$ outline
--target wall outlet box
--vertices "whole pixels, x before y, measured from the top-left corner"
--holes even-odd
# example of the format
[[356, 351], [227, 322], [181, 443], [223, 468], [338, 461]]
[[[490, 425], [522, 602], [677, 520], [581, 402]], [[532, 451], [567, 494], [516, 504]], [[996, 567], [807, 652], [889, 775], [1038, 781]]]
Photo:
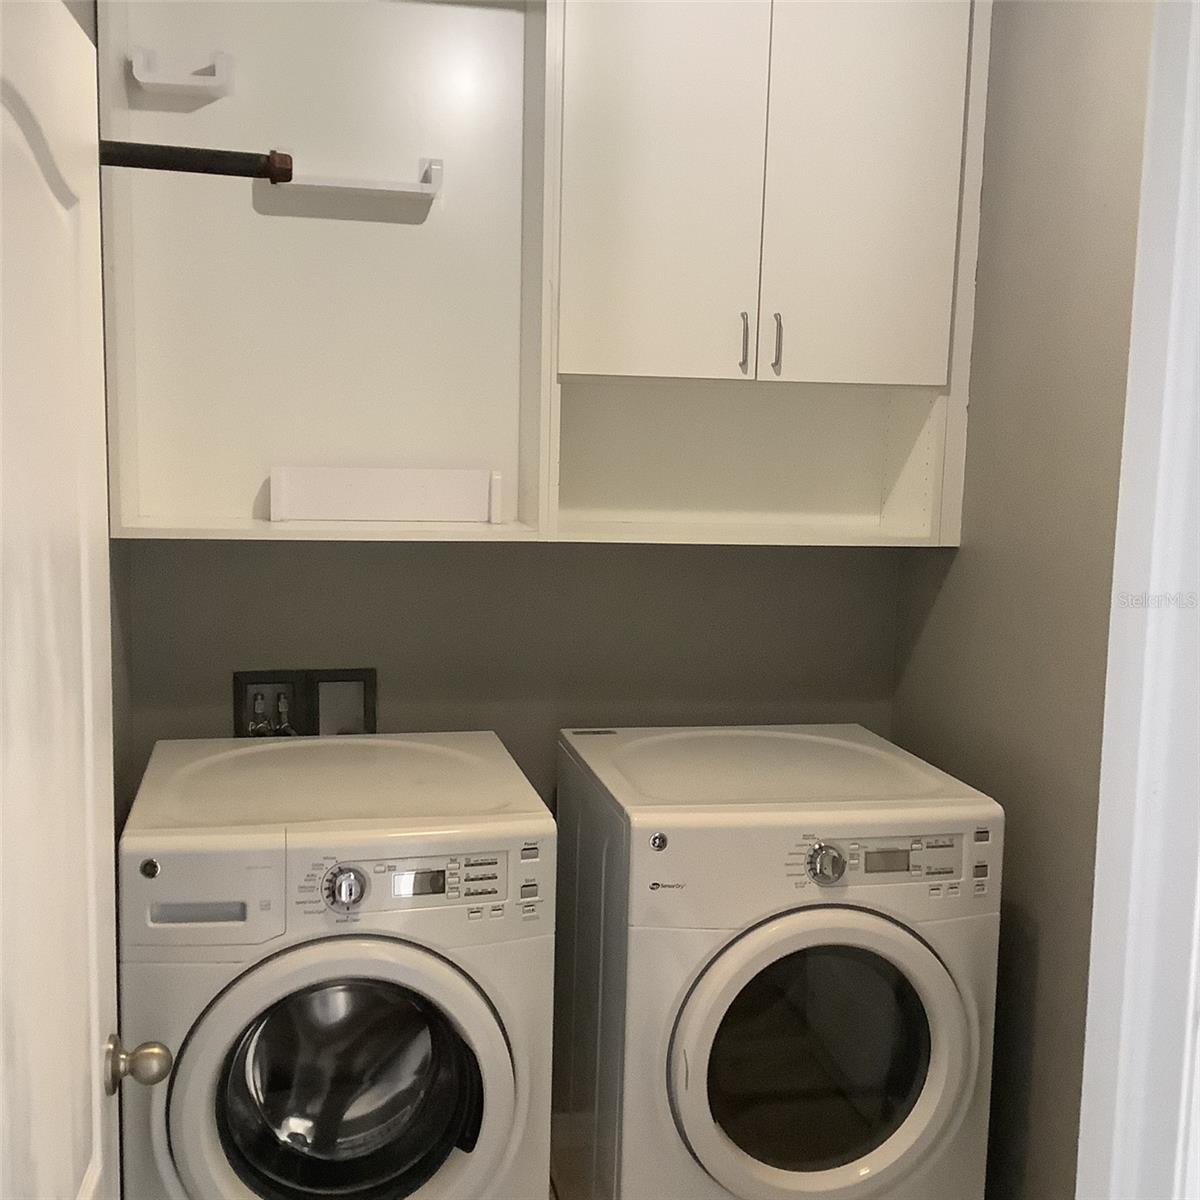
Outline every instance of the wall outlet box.
[[236, 737], [352, 734], [376, 732], [376, 706], [377, 676], [374, 668], [239, 671], [233, 674], [233, 726]]

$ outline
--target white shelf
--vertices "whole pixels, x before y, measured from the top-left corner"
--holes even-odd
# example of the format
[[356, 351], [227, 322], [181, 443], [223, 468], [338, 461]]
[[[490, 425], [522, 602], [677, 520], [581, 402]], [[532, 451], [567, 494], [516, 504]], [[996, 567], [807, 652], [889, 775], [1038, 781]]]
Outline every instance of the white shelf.
[[535, 540], [538, 535], [532, 526], [519, 521], [492, 525], [472, 522], [387, 522], [371, 521], [349, 522], [274, 522], [256, 519], [204, 527], [149, 518], [112, 526], [111, 536], [118, 539], [270, 540], [279, 541], [461, 541], [502, 542]]
[[130, 73], [137, 87], [148, 93], [168, 97], [183, 97], [214, 100], [229, 95], [233, 87], [233, 56], [224, 52], [214, 51], [203, 66], [194, 70], [169, 69], [160, 65], [158, 53], [149, 47], [135, 46], [130, 48], [128, 61]]
[[633, 513], [603, 510], [565, 510], [560, 513], [557, 535], [559, 541], [580, 542], [739, 545], [881, 546], [928, 546], [936, 543], [929, 536], [918, 533], [904, 534], [883, 531], [878, 521], [846, 515], [752, 513], [658, 512]]
[[274, 185], [291, 193], [322, 196], [336, 193], [344, 193], [362, 198], [433, 198], [441, 191], [443, 177], [443, 161], [439, 159], [422, 158], [419, 165], [419, 179], [414, 182], [402, 182], [296, 174], [288, 183]]

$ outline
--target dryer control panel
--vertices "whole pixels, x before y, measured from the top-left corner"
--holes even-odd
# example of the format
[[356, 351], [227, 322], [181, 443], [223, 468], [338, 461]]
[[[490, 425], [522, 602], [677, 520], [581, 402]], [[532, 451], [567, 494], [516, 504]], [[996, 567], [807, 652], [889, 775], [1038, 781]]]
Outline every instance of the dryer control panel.
[[914, 880], [957, 882], [962, 880], [964, 872], [964, 840], [962, 834], [927, 834], [882, 837], [814, 839], [806, 845], [804, 868], [812, 880], [821, 885], [881, 883], [893, 883]]

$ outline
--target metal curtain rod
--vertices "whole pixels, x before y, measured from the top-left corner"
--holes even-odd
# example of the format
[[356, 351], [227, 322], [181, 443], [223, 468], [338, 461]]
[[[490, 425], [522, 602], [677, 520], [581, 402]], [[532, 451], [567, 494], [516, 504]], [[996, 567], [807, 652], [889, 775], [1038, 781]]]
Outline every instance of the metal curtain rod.
[[289, 183], [293, 177], [292, 155], [273, 150], [265, 154], [165, 145], [102, 140], [100, 144], [100, 165], [240, 177], [269, 179], [272, 183]]

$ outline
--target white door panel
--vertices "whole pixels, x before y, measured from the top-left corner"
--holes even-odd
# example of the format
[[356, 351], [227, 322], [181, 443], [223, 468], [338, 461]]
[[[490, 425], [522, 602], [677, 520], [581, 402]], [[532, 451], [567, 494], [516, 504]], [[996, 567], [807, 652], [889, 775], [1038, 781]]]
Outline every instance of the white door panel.
[[[714, 2], [626, 3], [615, 0], [573, 0], [566, 8], [565, 42], [559, 370], [571, 374], [752, 378], [755, 349], [771, 5], [763, 0], [718, 0]], [[742, 367], [743, 335], [748, 352]]]
[[774, 5], [764, 224], [758, 379], [848, 383], [941, 385], [947, 380], [959, 203], [971, 6], [968, 0], [853, 2], [794, 0]]
[[101, 1075], [104, 1041], [115, 1028], [110, 634], [100, 271], [95, 52], [89, 40], [61, 3], [2, 3], [0, 7], [0, 120], [3, 124], [0, 241], [2, 365], [0, 416], [0, 779], [2, 785], [0, 887], [0, 970], [3, 976], [0, 1142], [0, 1196], [32, 1200], [117, 1196], [116, 1102], [104, 1096]]

